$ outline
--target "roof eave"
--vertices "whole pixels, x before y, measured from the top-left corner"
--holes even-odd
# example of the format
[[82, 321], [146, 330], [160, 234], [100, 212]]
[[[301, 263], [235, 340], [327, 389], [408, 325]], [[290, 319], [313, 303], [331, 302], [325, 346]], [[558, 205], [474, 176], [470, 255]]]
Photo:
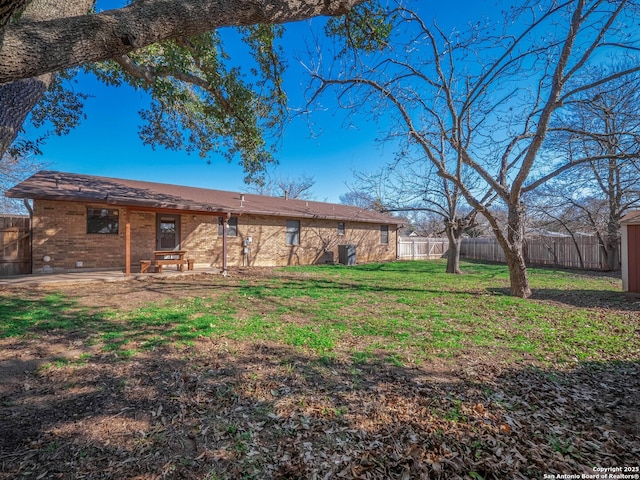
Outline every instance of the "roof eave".
[[394, 225], [399, 226], [403, 223], [396, 221], [393, 217], [375, 216], [368, 217], [371, 212], [366, 211], [354, 212], [352, 216], [347, 214], [337, 215], [299, 211], [292, 209], [286, 209], [282, 211], [276, 211], [249, 207], [246, 203], [242, 206], [237, 206], [205, 204], [196, 202], [186, 204], [189, 200], [185, 198], [183, 202], [163, 202], [156, 199], [144, 199], [109, 195], [105, 196], [94, 190], [74, 190], [62, 188], [53, 192], [50, 186], [47, 193], [30, 188], [22, 188], [16, 186], [4, 192], [5, 196], [9, 198], [24, 198], [38, 200], [103, 203], [116, 206], [147, 208], [152, 209], [181, 211], [193, 213], [224, 214], [232, 213], [239, 215], [245, 214], [278, 217], [301, 218], [334, 221]]

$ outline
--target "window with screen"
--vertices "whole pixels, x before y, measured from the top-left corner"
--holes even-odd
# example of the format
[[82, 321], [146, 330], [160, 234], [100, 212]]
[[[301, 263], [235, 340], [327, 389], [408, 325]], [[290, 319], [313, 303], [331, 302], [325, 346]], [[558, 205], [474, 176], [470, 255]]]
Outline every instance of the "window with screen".
[[389, 242], [389, 229], [388, 225], [381, 225], [380, 228], [380, 243], [383, 244], [388, 244]]

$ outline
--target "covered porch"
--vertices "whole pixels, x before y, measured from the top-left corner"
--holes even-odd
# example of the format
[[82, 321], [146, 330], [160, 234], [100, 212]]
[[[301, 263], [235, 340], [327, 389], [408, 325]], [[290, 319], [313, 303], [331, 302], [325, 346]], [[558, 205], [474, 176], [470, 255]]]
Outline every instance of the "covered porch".
[[[135, 273], [154, 274], [171, 272], [175, 269], [162, 267], [175, 265], [180, 272], [216, 269], [224, 274], [228, 271], [229, 223], [232, 213], [183, 210], [125, 205], [116, 205], [124, 215], [121, 228], [124, 233], [124, 274], [127, 278]], [[208, 229], [209, 243], [216, 243], [203, 249], [203, 235], [201, 229]], [[135, 214], [146, 216], [147, 222], [139, 220], [135, 226], [131, 219]], [[215, 251], [215, 256], [204, 253], [206, 250]], [[215, 237], [215, 241], [210, 239]]]

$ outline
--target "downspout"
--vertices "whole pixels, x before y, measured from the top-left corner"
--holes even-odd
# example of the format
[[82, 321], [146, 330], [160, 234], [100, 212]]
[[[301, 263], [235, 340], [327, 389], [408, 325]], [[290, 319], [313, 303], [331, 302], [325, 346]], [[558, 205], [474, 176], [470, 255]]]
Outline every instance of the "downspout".
[[230, 213], [227, 213], [223, 221], [223, 248], [222, 271], [222, 275], [226, 277], [227, 275], [227, 237], [228, 221], [231, 215]]
[[29, 213], [29, 249], [30, 253], [29, 262], [29, 274], [33, 274], [33, 213], [34, 215], [33, 209], [30, 204], [28, 198], [23, 198], [23, 202], [25, 207]]
[[125, 269], [125, 277], [131, 277], [131, 233], [130, 212], [130, 208], [127, 207], [125, 210]]

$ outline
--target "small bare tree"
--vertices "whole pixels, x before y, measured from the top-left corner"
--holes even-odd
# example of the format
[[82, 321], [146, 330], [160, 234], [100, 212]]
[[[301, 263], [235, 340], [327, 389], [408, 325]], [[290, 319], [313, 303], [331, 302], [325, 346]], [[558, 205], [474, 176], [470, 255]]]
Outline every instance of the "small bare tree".
[[313, 177], [305, 175], [295, 178], [277, 175], [267, 177], [263, 183], [259, 184], [250, 184], [249, 191], [261, 195], [278, 196], [293, 199], [302, 199], [311, 200], [315, 197], [312, 191], [315, 181]]
[[9, 188], [24, 180], [35, 173], [43, 167], [43, 163], [31, 157], [22, 158], [6, 154], [0, 158], [0, 213], [25, 215], [29, 210], [30, 206], [21, 200], [7, 198], [1, 193]]
[[415, 223], [420, 223], [420, 218], [425, 216], [438, 219], [440, 228], [437, 234], [445, 233], [449, 242], [446, 273], [460, 274], [460, 253], [463, 234], [475, 225], [476, 212], [468, 207], [457, 185], [430, 172], [423, 172], [423, 168], [434, 169], [427, 163], [412, 160], [407, 156], [401, 156], [391, 168], [385, 167], [374, 173], [357, 172], [355, 175], [357, 180], [357, 191], [375, 192], [378, 203], [385, 212], [401, 212], [413, 219]]

